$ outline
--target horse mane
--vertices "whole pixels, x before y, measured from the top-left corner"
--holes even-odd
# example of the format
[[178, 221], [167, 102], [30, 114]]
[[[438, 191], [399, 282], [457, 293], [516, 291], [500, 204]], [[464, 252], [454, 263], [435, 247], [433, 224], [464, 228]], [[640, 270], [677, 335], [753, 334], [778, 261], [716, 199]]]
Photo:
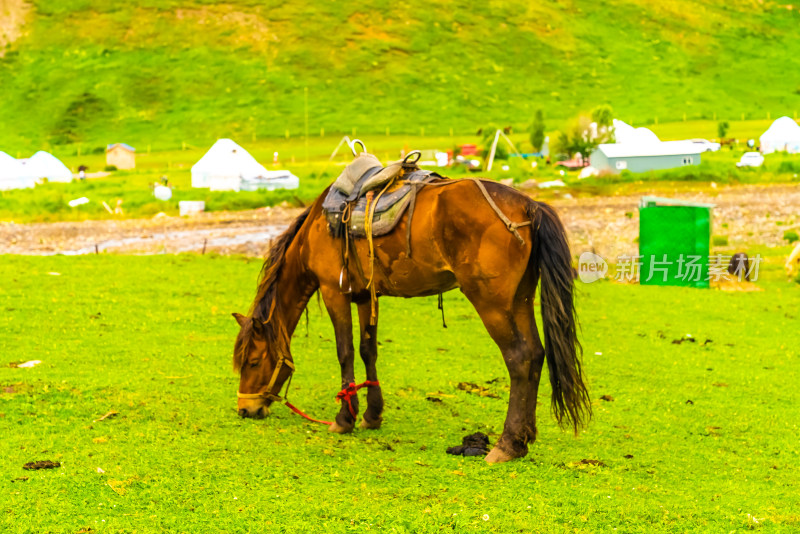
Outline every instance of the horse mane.
[[258, 329], [262, 330], [269, 347], [277, 347], [277, 342], [287, 335], [282, 321], [272, 320], [277, 304], [277, 280], [285, 263], [286, 252], [310, 214], [313, 204], [296, 218], [271, 246], [260, 272], [257, 292], [249, 314], [252, 319], [242, 330], [237, 341], [233, 364], [234, 370], [239, 371], [244, 364], [253, 342], [254, 333]]

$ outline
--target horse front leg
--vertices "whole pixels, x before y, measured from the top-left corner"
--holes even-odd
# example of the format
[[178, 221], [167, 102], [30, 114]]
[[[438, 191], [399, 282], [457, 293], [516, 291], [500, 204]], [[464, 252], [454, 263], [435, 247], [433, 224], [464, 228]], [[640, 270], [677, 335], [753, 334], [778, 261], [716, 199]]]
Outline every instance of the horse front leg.
[[[341, 374], [341, 390], [345, 391], [348, 386], [355, 381], [354, 376], [354, 352], [350, 298], [336, 290], [329, 290], [321, 289], [323, 300], [334, 328], [337, 351]], [[339, 433], [347, 433], [353, 430], [358, 410], [358, 399], [356, 394], [348, 398], [341, 400], [341, 407], [334, 421], [329, 427], [329, 431]]]
[[[377, 354], [377, 317], [374, 325], [370, 325], [371, 313], [371, 305], [369, 301], [357, 304], [360, 327], [360, 355], [365, 366], [366, 376], [367, 381], [378, 382], [376, 366]], [[363, 429], [377, 429], [381, 427], [384, 404], [381, 387], [377, 385], [367, 387], [367, 408], [364, 414], [363, 419], [359, 426]], [[378, 312], [378, 305], [376, 301], [376, 317]]]

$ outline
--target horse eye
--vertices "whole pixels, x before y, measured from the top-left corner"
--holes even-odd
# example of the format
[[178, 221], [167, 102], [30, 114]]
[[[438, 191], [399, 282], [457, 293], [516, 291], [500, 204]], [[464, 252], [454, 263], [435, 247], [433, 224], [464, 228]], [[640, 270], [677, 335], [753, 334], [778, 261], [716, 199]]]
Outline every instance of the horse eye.
[[250, 365], [251, 368], [255, 368], [259, 366], [260, 364], [260, 360], [258, 360], [251, 362]]

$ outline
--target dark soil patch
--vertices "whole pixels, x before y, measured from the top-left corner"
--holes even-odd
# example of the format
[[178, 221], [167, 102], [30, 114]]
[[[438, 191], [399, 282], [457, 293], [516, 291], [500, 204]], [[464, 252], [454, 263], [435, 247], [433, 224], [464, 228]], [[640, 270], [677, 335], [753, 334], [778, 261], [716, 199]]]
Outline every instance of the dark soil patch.
[[600, 401], [601, 400], [609, 402], [613, 402], [615, 400], [612, 396], [608, 395], [604, 395], [600, 397]]
[[55, 462], [47, 460], [42, 461], [29, 462], [24, 465], [23, 469], [29, 470], [50, 469], [57, 468], [61, 466], [60, 462]]
[[583, 459], [576, 463], [586, 465], [590, 465], [604, 467], [607, 465], [605, 463], [599, 460], [591, 459]]

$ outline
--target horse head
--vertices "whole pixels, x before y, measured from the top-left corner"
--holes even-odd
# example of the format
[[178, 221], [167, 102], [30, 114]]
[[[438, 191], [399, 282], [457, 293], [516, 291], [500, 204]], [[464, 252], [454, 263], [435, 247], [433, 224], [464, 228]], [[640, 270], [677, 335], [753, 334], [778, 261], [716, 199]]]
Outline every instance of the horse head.
[[293, 373], [294, 367], [286, 345], [279, 342], [280, 332], [276, 333], [274, 326], [256, 318], [234, 313], [233, 315], [240, 327], [235, 343], [233, 360], [234, 370], [239, 372], [240, 378], [238, 397], [238, 412], [241, 417], [263, 418], [269, 414], [269, 408], [272, 402], [283, 400], [279, 395], [283, 386]]

